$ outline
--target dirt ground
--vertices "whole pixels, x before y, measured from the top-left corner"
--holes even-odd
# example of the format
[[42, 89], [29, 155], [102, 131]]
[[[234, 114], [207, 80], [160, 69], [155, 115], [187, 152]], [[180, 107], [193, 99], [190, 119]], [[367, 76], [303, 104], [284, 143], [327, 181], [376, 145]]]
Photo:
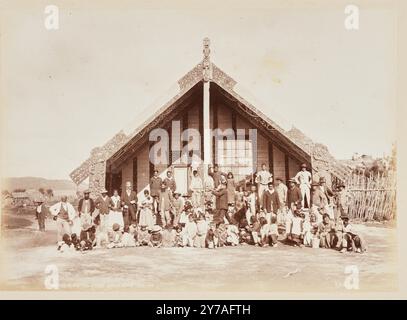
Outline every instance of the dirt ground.
[[226, 247], [213, 250], [189, 248], [139, 248], [101, 249], [88, 252], [59, 253], [56, 249], [56, 234], [53, 220], [46, 221], [47, 232], [43, 233], [36, 231], [37, 225], [32, 214], [17, 214], [9, 209], [2, 212], [1, 256], [2, 268], [1, 273], [0, 290], [44, 290], [45, 268], [49, 265], [57, 266], [59, 273], [59, 290], [110, 290], [115, 289], [137, 291], [255, 291], [260, 292], [275, 291], [316, 291], [339, 292], [348, 290], [344, 284], [348, 275], [345, 270], [351, 266], [356, 266], [359, 273], [359, 291], [393, 291], [397, 289], [396, 228], [381, 224], [355, 225], [368, 242], [368, 252], [364, 254], [348, 253], [342, 254], [333, 250], [305, 248], [296, 248], [281, 244], [276, 248], [261, 248], [252, 246]]

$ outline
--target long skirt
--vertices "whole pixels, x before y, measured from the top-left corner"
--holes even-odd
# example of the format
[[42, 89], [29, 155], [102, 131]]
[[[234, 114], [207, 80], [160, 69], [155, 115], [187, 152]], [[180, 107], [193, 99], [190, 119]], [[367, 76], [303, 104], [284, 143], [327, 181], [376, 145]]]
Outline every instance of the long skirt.
[[152, 226], [153, 228], [155, 222], [154, 219], [153, 215], [152, 210], [147, 208], [144, 208], [140, 210], [139, 221], [139, 225], [143, 225], [147, 226], [148, 229], [152, 229]]
[[114, 223], [115, 225], [115, 223], [119, 224], [121, 231], [124, 227], [124, 222], [123, 215], [121, 211], [115, 211], [111, 210], [109, 213], [108, 218], [108, 226], [109, 230], [112, 229]]

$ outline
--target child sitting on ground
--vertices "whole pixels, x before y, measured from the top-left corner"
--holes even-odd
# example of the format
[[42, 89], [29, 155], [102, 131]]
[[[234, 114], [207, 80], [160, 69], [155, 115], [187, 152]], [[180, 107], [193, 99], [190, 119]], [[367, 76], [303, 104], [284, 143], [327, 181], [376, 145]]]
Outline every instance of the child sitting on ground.
[[57, 250], [61, 252], [61, 253], [69, 251], [72, 249], [73, 249], [71, 238], [68, 234], [64, 234], [62, 238], [62, 242], [61, 240], [58, 244]]
[[76, 233], [72, 233], [71, 236], [71, 240], [72, 246], [73, 246], [75, 250], [80, 250], [80, 241]]
[[261, 226], [256, 216], [253, 216], [249, 219], [251, 219], [251, 223], [248, 227], [247, 229], [251, 234], [251, 239], [253, 244], [257, 246], [260, 245], [260, 232]]
[[335, 235], [335, 225], [333, 221], [332, 221], [327, 213], [326, 212], [323, 216], [323, 221], [319, 224], [318, 229], [320, 240], [320, 247], [325, 248], [331, 248], [332, 244], [332, 240], [334, 239]]
[[208, 231], [208, 224], [205, 218], [205, 217], [204, 213], [201, 213], [198, 218], [196, 222], [197, 231], [196, 234], [194, 241], [194, 246], [198, 248], [205, 248], [205, 243], [206, 235]]
[[188, 221], [185, 225], [184, 242], [184, 246], [194, 247], [194, 241], [197, 234], [197, 226], [194, 220], [194, 217], [192, 213], [188, 215]]
[[227, 232], [226, 244], [232, 246], [237, 246], [239, 243], [239, 231], [236, 225], [232, 224], [228, 224], [226, 228]]
[[246, 223], [246, 226], [244, 227], [240, 227], [239, 230], [239, 240], [240, 244], [248, 244], [252, 245], [254, 244], [252, 236], [251, 226]]
[[165, 228], [162, 233], [162, 246], [165, 247], [174, 247], [175, 245], [176, 236], [176, 232], [171, 224], [167, 224]]
[[205, 243], [207, 248], [212, 249], [216, 248], [218, 245], [218, 240], [215, 233], [216, 229], [216, 225], [213, 223], [211, 223], [209, 227], [209, 229], [206, 236]]
[[277, 247], [278, 234], [278, 230], [277, 217], [273, 215], [271, 218], [270, 233], [270, 242], [273, 247]]
[[136, 242], [133, 234], [130, 233], [130, 228], [129, 226], [125, 226], [121, 241], [124, 248], [125, 247], [134, 247], [136, 246]]
[[150, 242], [150, 238], [151, 236], [148, 230], [146, 225], [141, 225], [139, 228], [139, 229], [136, 234], [136, 240], [137, 238], [136, 245], [137, 246], [148, 246]]
[[301, 216], [301, 211], [297, 209], [294, 212], [294, 216], [292, 219], [291, 226], [290, 239], [293, 246], [295, 246], [302, 247], [303, 245], [302, 236], [303, 238], [303, 219]]
[[106, 224], [105, 219], [101, 219], [98, 223], [96, 229], [95, 240], [97, 249], [98, 248], [103, 248], [107, 246], [109, 242], [108, 231], [107, 222]]
[[177, 225], [175, 229], [176, 233], [175, 240], [175, 247], [184, 247], [184, 233], [183, 228], [179, 225]]
[[162, 230], [160, 226], [158, 225], [154, 225], [151, 232], [150, 243], [148, 244], [152, 247], [160, 248], [162, 245]]
[[260, 224], [260, 240], [259, 244], [263, 247], [269, 246], [270, 240], [269, 238], [270, 234], [270, 226], [267, 222], [266, 218], [265, 217], [261, 217], [259, 220]]
[[221, 223], [215, 231], [215, 235], [218, 239], [218, 247], [222, 247], [226, 245], [227, 240], [227, 236], [228, 236], [225, 224]]
[[122, 241], [121, 243], [122, 237], [122, 233], [120, 230], [120, 226], [118, 223], [114, 223], [113, 226], [113, 228], [111, 232], [109, 232], [109, 243], [107, 246], [108, 249], [115, 248], [119, 248], [123, 246]]
[[313, 237], [312, 230], [313, 228], [311, 224], [310, 217], [310, 215], [308, 218], [304, 218], [303, 227], [303, 242], [304, 246], [311, 247], [312, 245], [312, 241]]

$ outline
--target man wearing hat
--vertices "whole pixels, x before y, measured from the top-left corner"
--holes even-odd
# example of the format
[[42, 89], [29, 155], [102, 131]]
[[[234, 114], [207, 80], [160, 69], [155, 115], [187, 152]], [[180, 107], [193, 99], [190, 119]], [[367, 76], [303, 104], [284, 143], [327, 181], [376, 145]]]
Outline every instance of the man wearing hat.
[[44, 201], [42, 198], [40, 198], [36, 200], [37, 207], [36, 210], [36, 215], [38, 222], [39, 227], [39, 231], [44, 232], [45, 230], [45, 220], [48, 212], [48, 208], [45, 206]]
[[302, 196], [300, 188], [297, 185], [295, 179], [293, 179], [293, 178], [289, 180], [289, 184], [287, 192], [287, 207], [293, 211], [296, 207], [299, 202], [300, 204], [302, 200]]
[[310, 194], [310, 189], [312, 180], [312, 176], [311, 173], [307, 170], [307, 166], [305, 163], [301, 165], [301, 169], [296, 175], [294, 178], [297, 184], [298, 184], [301, 191], [301, 195], [302, 197], [301, 201], [302, 207], [305, 207], [305, 198], [307, 201], [307, 205], [309, 208], [311, 199]]

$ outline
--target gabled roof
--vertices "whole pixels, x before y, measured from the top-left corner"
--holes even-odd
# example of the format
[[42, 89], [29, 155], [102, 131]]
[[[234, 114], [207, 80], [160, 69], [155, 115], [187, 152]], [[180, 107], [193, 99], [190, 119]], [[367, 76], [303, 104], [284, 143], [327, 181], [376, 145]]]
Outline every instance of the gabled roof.
[[[178, 81], [179, 88], [179, 92], [169, 100], [159, 109], [130, 134], [126, 134], [122, 131], [117, 134], [102, 147], [93, 149], [90, 157], [70, 174], [71, 179], [77, 184], [82, 183], [90, 174], [90, 167], [94, 162], [112, 161], [127, 151], [126, 145], [130, 144], [134, 144], [142, 138], [163, 119], [172, 112], [182, 100], [187, 98], [191, 94], [192, 90], [196, 85], [204, 80], [203, 66], [203, 62], [198, 64]], [[233, 100], [250, 115], [254, 116], [256, 120], [262, 127], [276, 135], [286, 144], [292, 148], [299, 155], [301, 159], [311, 160], [313, 150], [303, 145], [293, 138], [285, 130], [238, 94], [234, 89], [237, 82], [213, 63], [210, 63], [212, 73], [211, 82], [215, 83], [225, 91], [228, 98]]]

